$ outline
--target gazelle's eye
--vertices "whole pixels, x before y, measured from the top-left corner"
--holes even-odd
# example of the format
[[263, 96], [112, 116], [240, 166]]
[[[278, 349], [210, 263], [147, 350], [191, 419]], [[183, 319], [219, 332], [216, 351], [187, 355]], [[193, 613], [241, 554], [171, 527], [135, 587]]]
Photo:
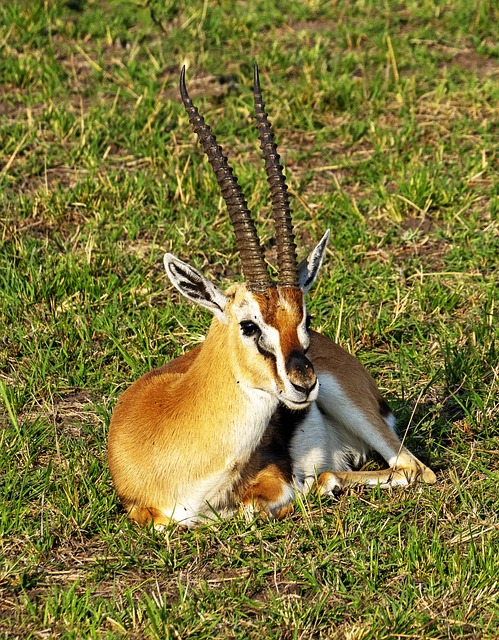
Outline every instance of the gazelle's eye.
[[244, 336], [250, 337], [255, 335], [259, 335], [261, 333], [260, 329], [257, 324], [251, 321], [244, 321], [240, 323], [241, 330]]

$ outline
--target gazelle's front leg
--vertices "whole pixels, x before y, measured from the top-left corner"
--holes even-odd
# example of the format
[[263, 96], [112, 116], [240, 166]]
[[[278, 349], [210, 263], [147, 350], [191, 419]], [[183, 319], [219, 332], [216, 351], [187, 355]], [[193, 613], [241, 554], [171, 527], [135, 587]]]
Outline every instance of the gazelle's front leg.
[[288, 479], [279, 467], [275, 464], [271, 463], [258, 472], [247, 487], [242, 499], [243, 511], [247, 514], [251, 515], [255, 512], [267, 517], [281, 519], [293, 512], [293, 502], [295, 497], [295, 493]]
[[407, 451], [403, 450], [396, 458], [396, 462], [386, 469], [371, 471], [346, 471], [324, 472], [318, 476], [316, 485], [320, 494], [330, 494], [342, 489], [361, 484], [372, 486], [389, 487], [406, 486], [417, 480], [422, 480], [430, 485], [436, 482], [435, 473]]
[[321, 388], [318, 403], [326, 421], [339, 437], [347, 440], [352, 436], [362, 445], [379, 453], [388, 462], [389, 468], [377, 471], [353, 471], [334, 468], [319, 475], [318, 486], [322, 494], [357, 484], [378, 485], [383, 487], [398, 486], [406, 486], [417, 479], [433, 485], [436, 481], [435, 474], [403, 446], [395, 432], [395, 418], [366, 373], [364, 379], [360, 377], [361, 390], [356, 399], [351, 396], [333, 375], [325, 374], [320, 377]]

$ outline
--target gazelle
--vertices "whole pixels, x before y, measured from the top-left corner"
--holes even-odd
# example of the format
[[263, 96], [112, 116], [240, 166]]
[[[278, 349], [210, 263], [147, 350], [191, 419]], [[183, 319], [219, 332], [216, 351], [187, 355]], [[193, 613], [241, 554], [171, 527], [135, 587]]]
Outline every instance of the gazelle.
[[[228, 515], [242, 505], [274, 517], [282, 517], [291, 510], [297, 492], [307, 493], [313, 485], [324, 494], [358, 483], [386, 486], [405, 485], [419, 478], [434, 484], [436, 475], [403, 447], [394, 430], [395, 420], [374, 382], [361, 363], [328, 338], [309, 330], [304, 297], [317, 278], [330, 232], [326, 233], [304, 262], [298, 264], [286, 184], [261, 92], [256, 64], [254, 74], [254, 100], [258, 133], [269, 184], [276, 235], [278, 282], [272, 282], [244, 195], [216, 139], [188, 95], [185, 83], [185, 67], [180, 76], [180, 94], [192, 125], [214, 171], [233, 224], [245, 279], [223, 291], [195, 269], [167, 252], [164, 257], [165, 270], [174, 286], [188, 299], [211, 311], [214, 317], [204, 342], [184, 355], [142, 376], [120, 397], [111, 420], [108, 447], [109, 463], [114, 485], [129, 517], [141, 524], [165, 525], [176, 521], [190, 527], [216, 515]], [[378, 471], [355, 471], [373, 449], [387, 461], [390, 468]]]

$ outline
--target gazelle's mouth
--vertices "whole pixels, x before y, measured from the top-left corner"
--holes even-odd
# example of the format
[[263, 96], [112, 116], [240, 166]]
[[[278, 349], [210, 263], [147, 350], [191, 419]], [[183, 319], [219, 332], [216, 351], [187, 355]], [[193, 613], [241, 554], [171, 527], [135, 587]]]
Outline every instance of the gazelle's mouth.
[[297, 411], [305, 409], [314, 401], [309, 399], [302, 401], [293, 401], [286, 398], [280, 398], [280, 401], [288, 408], [292, 410], [296, 410]]
[[279, 394], [279, 399], [284, 405], [293, 410], [298, 410], [306, 408], [317, 399], [318, 391], [318, 385], [316, 384], [303, 399], [304, 400], [290, 398], [283, 393]]

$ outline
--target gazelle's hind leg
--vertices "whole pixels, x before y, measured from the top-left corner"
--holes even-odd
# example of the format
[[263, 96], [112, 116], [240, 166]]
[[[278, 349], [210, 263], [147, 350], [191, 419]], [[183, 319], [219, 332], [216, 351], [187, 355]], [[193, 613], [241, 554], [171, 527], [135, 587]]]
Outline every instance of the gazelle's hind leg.
[[153, 525], [155, 529], [160, 530], [172, 525], [175, 522], [170, 518], [161, 513], [159, 509], [144, 507], [140, 507], [133, 505], [128, 511], [128, 517], [141, 526]]

